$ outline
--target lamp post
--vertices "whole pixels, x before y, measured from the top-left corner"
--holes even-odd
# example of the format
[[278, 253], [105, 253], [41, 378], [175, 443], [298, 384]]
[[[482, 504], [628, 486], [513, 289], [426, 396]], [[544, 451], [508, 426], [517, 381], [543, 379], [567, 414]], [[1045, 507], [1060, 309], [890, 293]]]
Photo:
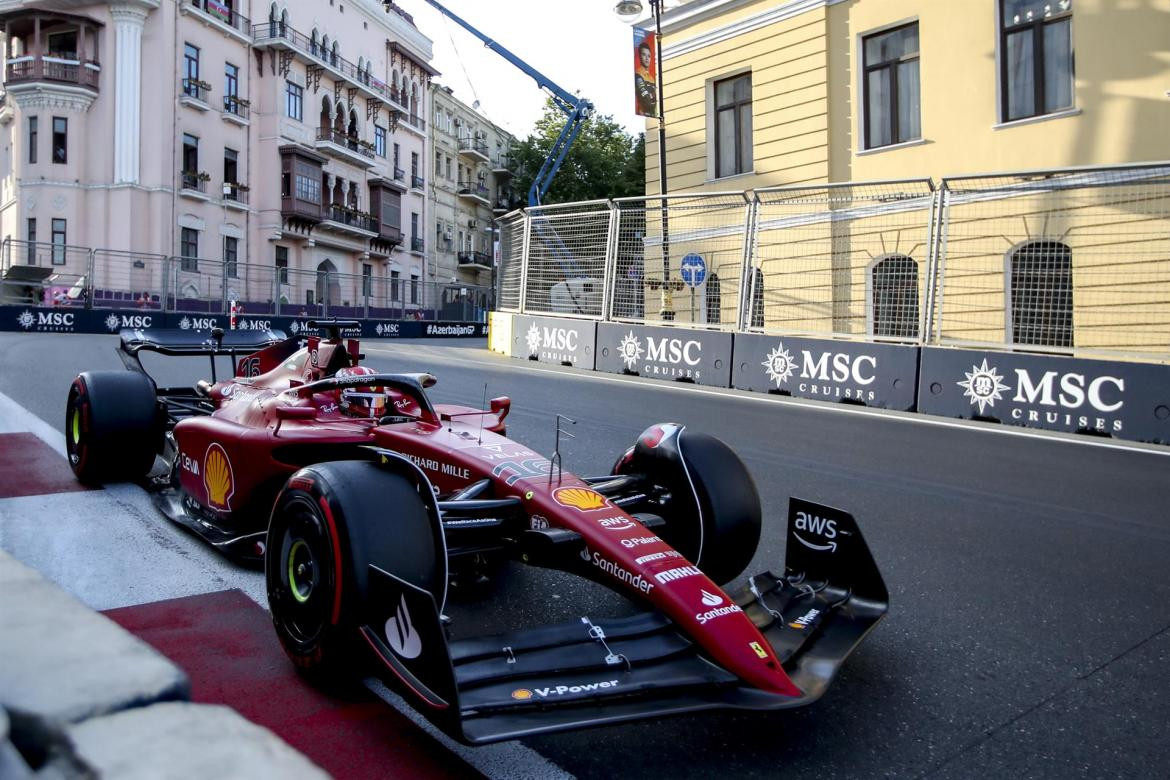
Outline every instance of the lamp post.
[[[660, 182], [660, 208], [662, 235], [662, 255], [663, 271], [661, 320], [672, 321], [675, 316], [670, 286], [669, 247], [669, 231], [666, 196], [667, 191], [666, 138], [664, 112], [664, 79], [661, 36], [661, 8], [663, 0], [648, 0], [655, 23], [656, 98], [658, 129], [658, 155]], [[614, 11], [623, 21], [631, 22], [643, 13], [643, 5], [641, 0], [622, 0], [614, 6]]]

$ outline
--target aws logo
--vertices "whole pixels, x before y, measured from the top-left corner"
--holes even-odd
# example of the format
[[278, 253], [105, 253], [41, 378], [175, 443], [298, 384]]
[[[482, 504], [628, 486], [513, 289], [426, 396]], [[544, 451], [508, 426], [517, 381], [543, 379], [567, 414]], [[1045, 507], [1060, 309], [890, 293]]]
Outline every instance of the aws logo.
[[[837, 524], [835, 520], [822, 517], [802, 510], [796, 513], [793, 535], [801, 544], [813, 550], [835, 552], [837, 545], [836, 539], [838, 535]], [[824, 543], [810, 541], [800, 534], [801, 531], [811, 538], [817, 539]]]

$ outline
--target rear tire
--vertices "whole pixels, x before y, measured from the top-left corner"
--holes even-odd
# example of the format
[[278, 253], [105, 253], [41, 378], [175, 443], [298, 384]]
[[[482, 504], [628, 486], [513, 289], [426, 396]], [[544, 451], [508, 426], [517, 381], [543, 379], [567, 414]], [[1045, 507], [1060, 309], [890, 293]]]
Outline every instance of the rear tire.
[[762, 512], [758, 491], [744, 464], [728, 446], [713, 436], [688, 430], [684, 427], [667, 424], [652, 427], [642, 434], [634, 448], [623, 456], [615, 466], [614, 473], [641, 473], [651, 483], [670, 494], [669, 504], [662, 509], [667, 524], [658, 535], [694, 563], [715, 582], [721, 585], [741, 574], [755, 555], [761, 534]]
[[130, 481], [142, 478], [150, 472], [161, 443], [157, 397], [154, 383], [144, 374], [128, 371], [95, 371], [81, 373], [74, 381], [67, 400], [65, 427], [66, 450], [72, 470], [81, 483], [99, 486], [102, 482]]
[[366, 461], [337, 461], [305, 467], [293, 475], [277, 497], [268, 529], [265, 562], [268, 599], [275, 630], [288, 656], [301, 671], [320, 683], [354, 677], [362, 640], [358, 630], [364, 621], [370, 563], [437, 595], [437, 604], [445, 591], [446, 563], [441, 546], [435, 542], [426, 506], [411, 480]]

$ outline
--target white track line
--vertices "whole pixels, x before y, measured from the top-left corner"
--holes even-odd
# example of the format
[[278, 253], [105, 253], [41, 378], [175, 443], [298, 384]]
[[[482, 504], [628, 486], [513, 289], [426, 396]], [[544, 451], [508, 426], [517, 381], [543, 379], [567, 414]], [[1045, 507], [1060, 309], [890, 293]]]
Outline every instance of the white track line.
[[[401, 698], [375, 679], [366, 680], [366, 687], [435, 738], [453, 753], [488, 777], [527, 778], [534, 780], [561, 780], [574, 777], [518, 740], [471, 748], [458, 743], [448, 737], [423, 718]], [[0, 392], [0, 433], [31, 433], [66, 458], [64, 434], [6, 395]], [[241, 589], [267, 611], [267, 604], [257, 588], [245, 586]], [[141, 490], [131, 485], [121, 485], [110, 488], [117, 491], [126, 490], [146, 496]], [[157, 518], [159, 523], [169, 523], [160, 513]], [[72, 495], [83, 496], [88, 494], [80, 493]]]
[[[7, 395], [0, 393], [0, 432], [25, 432], [32, 433], [63, 457], [66, 457], [65, 440], [63, 430], [58, 430], [29, 411]], [[64, 413], [61, 421], [64, 423]]]
[[[816, 412], [865, 416], [931, 426], [964, 430], [970, 432], [1035, 439], [1052, 442], [1170, 457], [1170, 448], [1160, 445], [1114, 440], [1052, 430], [1031, 430], [1005, 424], [999, 425], [970, 420], [949, 419], [922, 414], [772, 395], [732, 389], [710, 388], [689, 384], [634, 376], [609, 374], [582, 369], [568, 370], [539, 367], [530, 362], [501, 356], [499, 360], [475, 358], [451, 357], [437, 352], [429, 355], [427, 359], [470, 366], [514, 369], [571, 379], [615, 383], [646, 390], [664, 390], [713, 396], [719, 398], [785, 406]], [[401, 357], [404, 347], [394, 348], [367, 345], [366, 350]], [[417, 358], [418, 346], [412, 345], [413, 357]], [[487, 356], [499, 355], [493, 352]]]

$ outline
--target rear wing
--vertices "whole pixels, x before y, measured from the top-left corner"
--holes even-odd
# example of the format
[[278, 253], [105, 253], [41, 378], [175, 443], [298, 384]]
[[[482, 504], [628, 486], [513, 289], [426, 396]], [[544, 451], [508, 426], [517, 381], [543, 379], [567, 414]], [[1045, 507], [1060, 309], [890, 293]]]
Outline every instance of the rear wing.
[[150, 351], [171, 356], [233, 354], [241, 352], [253, 352], [284, 341], [288, 336], [281, 330], [224, 330], [203, 331], [172, 329], [161, 329], [148, 331], [127, 328], [120, 331], [120, 350], [132, 355], [142, 350]]
[[149, 331], [128, 328], [120, 331], [120, 342], [117, 353], [127, 369], [147, 374], [138, 353], [145, 351], [170, 356], [204, 356], [209, 357], [212, 382], [217, 381], [215, 357], [223, 356], [231, 358], [234, 373], [250, 376], [260, 372], [249, 369], [247, 373], [243, 372], [240, 358], [248, 358], [256, 353], [282, 344], [281, 356], [271, 356], [275, 360], [279, 360], [298, 349], [298, 339], [288, 338], [283, 331], [270, 329], [266, 330], [230, 331], [214, 328], [208, 331], [173, 329], [161, 329]]

